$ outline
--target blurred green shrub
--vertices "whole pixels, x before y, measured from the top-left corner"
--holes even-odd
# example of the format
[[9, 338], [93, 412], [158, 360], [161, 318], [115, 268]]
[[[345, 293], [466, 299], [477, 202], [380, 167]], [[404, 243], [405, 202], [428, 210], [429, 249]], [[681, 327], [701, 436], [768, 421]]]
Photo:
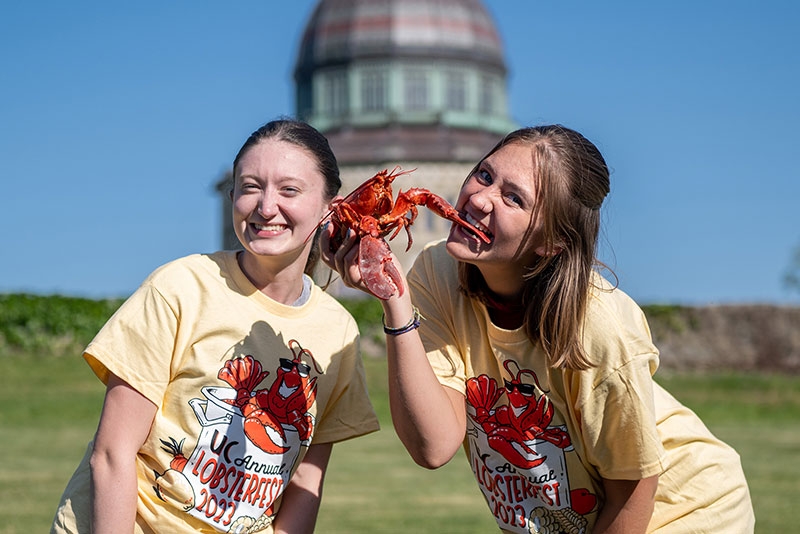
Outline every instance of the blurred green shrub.
[[83, 298], [59, 296], [41, 296], [26, 294], [2, 294], [0, 298], [0, 348], [3, 354], [25, 353], [46, 356], [59, 356], [76, 351], [82, 351], [85, 346], [122, 303], [124, 299], [91, 300]]
[[[46, 356], [59, 356], [81, 352], [105, 323], [124, 301], [124, 299], [108, 299], [98, 300], [61, 296], [42, 296], [27, 294], [0, 294], [0, 355], [27, 354]], [[380, 329], [382, 308], [377, 299], [354, 299], [341, 301], [356, 319], [364, 335], [372, 336], [374, 331]]]
[[692, 308], [678, 305], [652, 304], [641, 306], [650, 324], [651, 328], [656, 329], [663, 328], [674, 333], [679, 334], [685, 333], [687, 330], [696, 330], [699, 326], [697, 319]]
[[361, 328], [372, 326], [381, 326], [382, 307], [379, 301], [373, 298], [362, 298], [360, 299], [355, 299], [339, 300], [342, 304], [353, 316]]

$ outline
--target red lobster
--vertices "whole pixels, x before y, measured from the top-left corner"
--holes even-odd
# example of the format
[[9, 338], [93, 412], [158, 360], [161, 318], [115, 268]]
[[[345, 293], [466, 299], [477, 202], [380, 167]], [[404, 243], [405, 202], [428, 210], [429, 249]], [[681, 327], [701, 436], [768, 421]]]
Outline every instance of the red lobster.
[[464, 219], [459, 214], [446, 200], [426, 189], [414, 188], [399, 193], [394, 201], [392, 195], [392, 183], [395, 178], [414, 171], [400, 171], [398, 166], [391, 173], [385, 169], [366, 181], [343, 199], [335, 202], [329, 215], [337, 232], [332, 245], [337, 246], [343, 241], [349, 229], [355, 230], [359, 238], [358, 265], [360, 274], [368, 290], [378, 298], [386, 300], [396, 293], [402, 295], [404, 291], [399, 273], [391, 260], [391, 251], [384, 238], [391, 233], [390, 240], [397, 236], [401, 229], [405, 229], [408, 237], [407, 251], [411, 247], [413, 240], [409, 229], [418, 214], [417, 206], [425, 206], [441, 217], [448, 219], [470, 230], [486, 243], [491, 242], [487, 236]]
[[[509, 462], [523, 469], [531, 469], [544, 462], [545, 457], [539, 455], [526, 443], [536, 439], [545, 440], [563, 449], [569, 446], [571, 442], [568, 434], [559, 427], [550, 427], [554, 412], [554, 406], [543, 393], [536, 400], [535, 389], [541, 390], [535, 373], [527, 369], [514, 373], [508, 367], [514, 360], [505, 360], [504, 367], [514, 378], [510, 381], [505, 381], [505, 388], [499, 389], [496, 381], [485, 374], [467, 380], [467, 400], [476, 410], [475, 420], [486, 433], [489, 445], [504, 456]], [[504, 392], [508, 395], [509, 405], [502, 405], [496, 409], [492, 409]], [[524, 374], [531, 375], [536, 385], [524, 383], [519, 379]]]
[[316, 398], [316, 377], [309, 379], [310, 366], [302, 362], [302, 356], [308, 356], [317, 371], [321, 372], [308, 349], [303, 349], [296, 340], [289, 340], [289, 347], [295, 357], [291, 360], [281, 357], [276, 377], [269, 389], [256, 390], [257, 385], [270, 373], [262, 370], [262, 364], [250, 355], [229, 360], [219, 372], [217, 376], [237, 390], [237, 397], [231, 402], [242, 410], [244, 432], [248, 439], [261, 449], [270, 454], [283, 454], [290, 449], [274, 441], [267, 432], [267, 426], [278, 434], [285, 443], [286, 437], [283, 424], [293, 426], [297, 431], [301, 441], [306, 441], [310, 437], [314, 422], [309, 410]]

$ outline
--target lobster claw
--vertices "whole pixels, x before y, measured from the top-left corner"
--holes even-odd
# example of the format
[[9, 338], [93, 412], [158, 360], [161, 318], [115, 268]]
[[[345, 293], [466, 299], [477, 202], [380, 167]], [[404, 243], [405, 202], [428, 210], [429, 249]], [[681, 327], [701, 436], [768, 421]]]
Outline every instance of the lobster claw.
[[227, 361], [224, 366], [218, 373], [218, 378], [225, 381], [234, 388], [252, 392], [265, 377], [269, 375], [269, 371], [263, 371], [261, 362], [249, 355], [239, 358], [233, 358]]
[[404, 291], [402, 277], [392, 261], [390, 248], [384, 239], [366, 235], [361, 238], [359, 244], [359, 272], [368, 290], [377, 297], [383, 300], [387, 300], [396, 293], [402, 295]]

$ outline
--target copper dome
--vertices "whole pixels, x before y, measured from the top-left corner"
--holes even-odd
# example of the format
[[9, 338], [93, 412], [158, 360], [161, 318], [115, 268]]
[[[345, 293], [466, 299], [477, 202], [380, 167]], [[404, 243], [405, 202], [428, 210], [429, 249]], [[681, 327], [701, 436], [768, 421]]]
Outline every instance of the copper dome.
[[346, 63], [356, 59], [395, 57], [414, 57], [465, 60], [482, 64], [505, 73], [505, 63], [500, 37], [492, 18], [480, 0], [322, 0], [316, 7], [304, 31], [295, 68], [296, 79], [320, 67]]

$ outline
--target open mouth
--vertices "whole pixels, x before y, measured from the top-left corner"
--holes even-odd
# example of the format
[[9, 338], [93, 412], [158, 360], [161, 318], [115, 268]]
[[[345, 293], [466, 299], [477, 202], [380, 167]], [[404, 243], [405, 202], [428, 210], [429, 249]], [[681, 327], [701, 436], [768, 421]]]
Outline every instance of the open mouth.
[[[465, 221], [484, 234], [484, 236], [482, 236], [474, 232], [471, 228], [464, 226], [460, 226], [465, 232], [489, 244], [493, 238], [493, 235], [486, 226], [478, 221], [468, 213], [464, 211], [461, 215]], [[484, 239], [485, 235], [486, 239]]]

